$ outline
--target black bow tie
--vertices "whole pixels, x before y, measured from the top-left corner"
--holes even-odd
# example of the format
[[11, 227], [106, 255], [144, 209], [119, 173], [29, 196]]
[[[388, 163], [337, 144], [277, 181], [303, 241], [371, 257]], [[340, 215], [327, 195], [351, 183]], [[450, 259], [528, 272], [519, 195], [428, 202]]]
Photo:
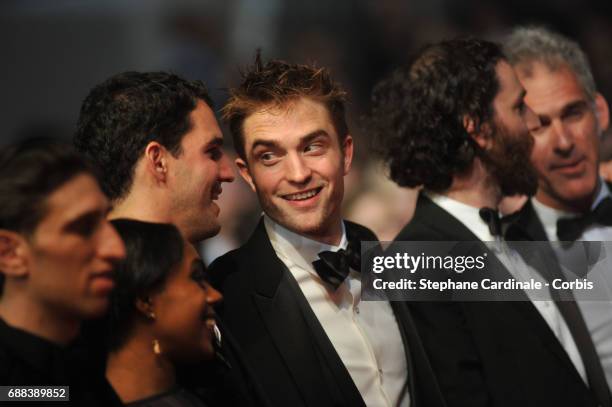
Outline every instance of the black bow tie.
[[496, 236], [502, 236], [502, 221], [499, 216], [498, 211], [494, 209], [486, 207], [484, 207], [479, 210], [479, 214], [482, 219], [488, 226], [491, 235]]
[[608, 197], [602, 200], [592, 212], [589, 212], [581, 216], [573, 218], [562, 218], [557, 221], [557, 235], [560, 241], [574, 241], [581, 236], [585, 229], [594, 224], [597, 224], [607, 226], [612, 226], [612, 199]]
[[315, 270], [322, 280], [331, 285], [336, 290], [339, 286], [347, 277], [351, 268], [359, 272], [361, 268], [361, 261], [359, 241], [352, 242], [350, 240], [346, 250], [341, 249], [336, 252], [330, 251], [323, 251], [318, 254], [319, 259], [312, 262]]

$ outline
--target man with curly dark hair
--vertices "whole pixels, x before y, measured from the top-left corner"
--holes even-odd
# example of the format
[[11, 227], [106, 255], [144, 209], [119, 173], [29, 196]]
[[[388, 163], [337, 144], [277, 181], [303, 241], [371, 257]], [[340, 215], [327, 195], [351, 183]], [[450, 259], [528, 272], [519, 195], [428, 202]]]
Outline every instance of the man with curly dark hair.
[[[534, 143], [526, 125], [533, 125], [537, 118], [524, 102], [525, 92], [499, 46], [494, 43], [473, 39], [457, 39], [441, 42], [424, 48], [410, 65], [399, 69], [375, 88], [373, 96], [373, 123], [383, 142], [383, 152], [393, 180], [401, 186], [423, 186], [412, 221], [397, 236], [396, 241], [473, 241], [489, 254], [487, 273], [500, 272], [503, 278], [521, 279], [521, 272], [540, 278], [540, 268], [535, 269], [510, 248], [503, 251], [490, 251], [479, 242], [500, 241], [501, 227], [496, 209], [502, 197], [517, 194], [533, 195], [537, 187], [536, 172], [527, 159]], [[551, 299], [537, 300], [528, 292], [518, 291], [517, 301], [467, 302], [411, 302], [410, 307], [448, 404], [452, 406], [596, 406], [597, 399], [578, 373], [585, 370], [582, 351], [578, 349], [578, 333], [586, 333], [584, 322], [567, 319], [566, 309]]]
[[154, 222], [175, 224], [190, 242], [195, 243], [218, 233], [220, 227], [218, 223], [219, 208], [215, 202], [221, 192], [221, 183], [234, 180], [230, 163], [222, 149], [223, 137], [212, 109], [212, 102], [203, 83], [199, 81], [189, 81], [167, 72], [125, 72], [114, 76], [93, 88], [83, 103], [74, 140], [75, 147], [98, 167], [103, 175], [102, 188], [113, 204], [111, 218], [125, 217]]
[[273, 60], [264, 63], [258, 54], [254, 64], [247, 69], [240, 85], [231, 90], [230, 98], [223, 111], [229, 123], [239, 157], [236, 161], [242, 176], [257, 194], [264, 212], [263, 218], [246, 244], [216, 260], [210, 269], [212, 283], [225, 295], [222, 314], [245, 352], [273, 405], [282, 406], [443, 406], [439, 390], [408, 311], [404, 303], [372, 302], [362, 301], [359, 255], [361, 241], [377, 241], [376, 236], [366, 228], [342, 219], [341, 208], [344, 191], [344, 177], [350, 169], [354, 145], [345, 120], [345, 93], [325, 69]]

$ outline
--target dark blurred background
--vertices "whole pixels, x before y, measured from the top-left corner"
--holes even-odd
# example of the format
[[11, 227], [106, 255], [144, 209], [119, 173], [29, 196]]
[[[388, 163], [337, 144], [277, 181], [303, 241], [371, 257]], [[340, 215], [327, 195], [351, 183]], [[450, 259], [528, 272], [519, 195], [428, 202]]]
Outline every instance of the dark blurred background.
[[[326, 0], [88, 0], [0, 0], [0, 36], [2, 43], [1, 144], [32, 134], [46, 134], [69, 138], [73, 130], [81, 102], [91, 87], [117, 72], [128, 70], [170, 70], [189, 78], [205, 80], [218, 107], [223, 105], [225, 89], [238, 81], [240, 67], [252, 60], [256, 48], [261, 47], [265, 58], [281, 58], [296, 62], [312, 62], [330, 68], [335, 78], [350, 91], [349, 120], [357, 145], [357, 156], [353, 171], [347, 181], [346, 216], [370, 226], [384, 240], [389, 240], [411, 215], [414, 191], [401, 190], [385, 180], [383, 168], [369, 156], [368, 134], [361, 131], [360, 118], [367, 113], [370, 91], [376, 82], [395, 67], [407, 61], [414, 52], [427, 43], [460, 35], [471, 35], [499, 41], [514, 25], [543, 24], [577, 40], [588, 53], [599, 90], [608, 100], [612, 101], [612, 1], [544, 0], [489, 1], [483, 0]], [[225, 188], [221, 201], [224, 230], [219, 237], [206, 243], [203, 250], [209, 260], [242, 242], [257, 222], [259, 212], [254, 195], [240, 179]], [[604, 149], [604, 158], [610, 158], [610, 149]]]

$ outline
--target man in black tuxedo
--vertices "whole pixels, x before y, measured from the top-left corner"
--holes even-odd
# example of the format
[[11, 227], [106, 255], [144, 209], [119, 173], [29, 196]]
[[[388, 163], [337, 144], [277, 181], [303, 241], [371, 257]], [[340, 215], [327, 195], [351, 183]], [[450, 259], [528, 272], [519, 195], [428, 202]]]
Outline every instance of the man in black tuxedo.
[[[473, 39], [457, 39], [425, 47], [410, 65], [396, 71], [375, 89], [373, 115], [375, 127], [383, 138], [385, 156], [393, 180], [401, 186], [423, 186], [412, 221], [397, 236], [396, 241], [500, 241], [501, 227], [495, 210], [503, 196], [534, 193], [537, 186], [535, 170], [524, 158], [534, 145], [527, 128], [536, 118], [523, 101], [525, 92], [497, 44]], [[519, 301], [411, 302], [410, 306], [441, 387], [449, 406], [596, 406], [600, 401], [584, 382], [590, 370], [585, 368], [579, 339], [575, 339], [575, 332], [585, 332], [584, 322], [570, 323], [566, 320], [566, 308], [551, 299], [536, 301], [527, 293], [520, 291]], [[546, 278], [510, 247], [503, 251], [491, 250], [490, 261], [509, 278], [521, 279], [521, 272], [528, 272], [533, 278]], [[575, 316], [575, 306], [568, 312]]]
[[330, 77], [326, 69], [274, 60], [264, 64], [258, 54], [254, 65], [248, 68], [240, 86], [231, 90], [231, 96], [224, 110], [239, 158], [236, 162], [242, 176], [257, 194], [264, 211], [261, 221], [245, 245], [217, 259], [211, 266], [212, 283], [225, 295], [220, 312], [243, 348], [273, 405], [278, 406], [433, 406], [444, 405], [405, 304], [399, 303], [361, 301], [360, 241], [376, 241], [376, 235], [362, 226], [342, 220], [341, 209], [344, 190], [343, 178], [350, 170], [354, 144], [345, 120], [344, 99], [345, 93]]
[[[538, 171], [539, 189], [533, 200], [529, 200], [514, 217], [518, 219], [508, 231], [507, 238], [512, 240], [591, 241], [612, 241], [612, 201], [609, 186], [598, 176], [600, 140], [609, 123], [608, 105], [604, 97], [597, 91], [586, 55], [574, 41], [540, 27], [516, 28], [505, 42], [505, 50], [521, 82], [527, 91], [525, 102], [540, 118], [530, 130], [536, 142], [530, 159]], [[578, 301], [606, 373], [608, 385], [612, 387], [612, 301], [585, 302]]]

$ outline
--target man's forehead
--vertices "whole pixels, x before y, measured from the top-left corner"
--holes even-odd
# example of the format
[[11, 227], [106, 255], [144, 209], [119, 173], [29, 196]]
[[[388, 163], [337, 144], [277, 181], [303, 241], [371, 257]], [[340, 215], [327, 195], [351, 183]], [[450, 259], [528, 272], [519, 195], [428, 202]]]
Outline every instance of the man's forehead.
[[262, 106], [246, 117], [243, 126], [245, 137], [251, 143], [256, 140], [261, 140], [272, 141], [284, 139], [291, 134], [279, 134], [277, 130], [281, 128], [294, 135], [305, 136], [321, 130], [322, 124], [328, 130], [327, 133], [333, 131], [333, 125], [331, 121], [331, 117], [326, 106], [322, 103], [309, 98], [301, 97], [303, 98], [294, 99], [278, 104], [269, 104]]
[[505, 91], [522, 92], [523, 88], [516, 74], [515, 70], [511, 67], [507, 61], [503, 60], [498, 62], [496, 68], [496, 72], [498, 77], [500, 89], [499, 90], [500, 93]]
[[81, 174], [74, 177], [60, 186], [48, 196], [45, 203], [46, 211], [46, 215], [44, 219], [53, 218], [58, 222], [67, 222], [80, 216], [85, 213], [95, 211], [105, 213], [109, 206], [108, 201], [99, 188], [95, 179], [90, 174]]
[[551, 83], [568, 82], [572, 82], [581, 88], [577, 75], [568, 64], [561, 62], [555, 62], [535, 60], [520, 63], [514, 66], [515, 71], [520, 81], [526, 87], [534, 87], [543, 82], [548, 81]]
[[192, 128], [182, 137], [180, 145], [182, 149], [187, 151], [196, 150], [212, 145], [223, 145], [223, 136], [214, 116], [213, 119], [204, 121], [200, 119], [197, 124], [192, 122]]
[[530, 107], [537, 110], [541, 108], [555, 108], [562, 109], [566, 104], [588, 99], [588, 97], [576, 75], [568, 65], [559, 65], [553, 68], [543, 63], [536, 62], [532, 64], [528, 71], [519, 67], [517, 70], [521, 82], [527, 91], [526, 100]]

